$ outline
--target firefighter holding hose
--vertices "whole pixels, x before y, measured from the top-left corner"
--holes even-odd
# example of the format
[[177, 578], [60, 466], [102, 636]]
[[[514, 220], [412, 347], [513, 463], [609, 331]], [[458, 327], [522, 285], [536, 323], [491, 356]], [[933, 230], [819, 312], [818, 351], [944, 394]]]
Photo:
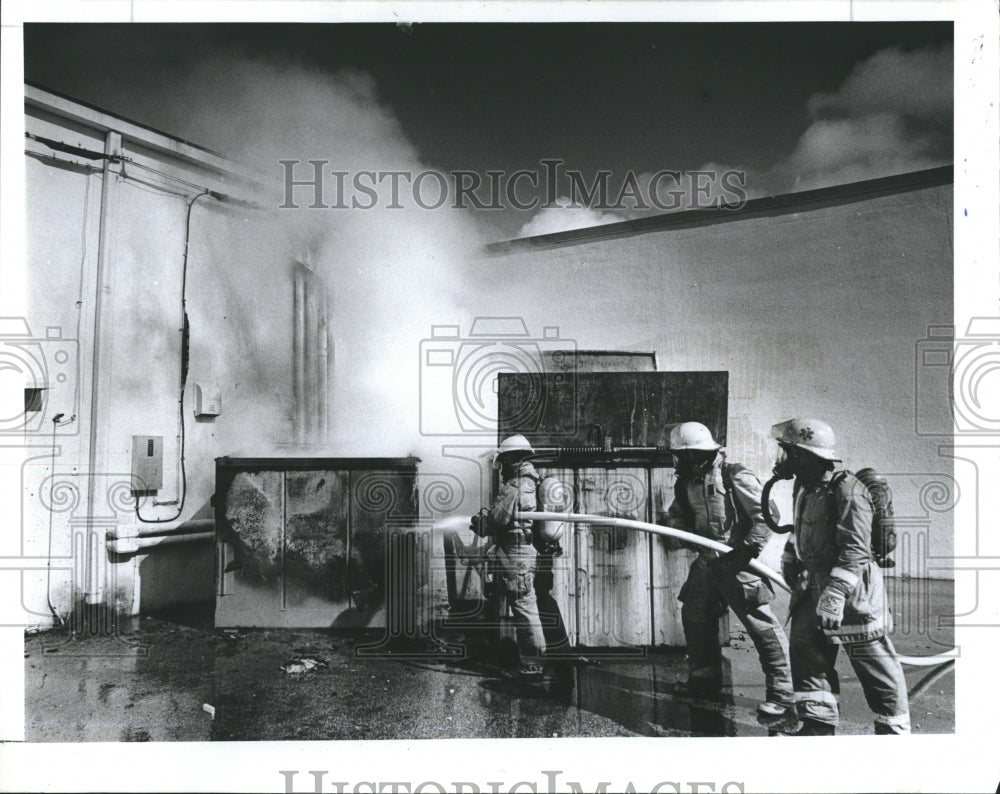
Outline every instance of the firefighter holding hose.
[[871, 540], [873, 508], [870, 492], [849, 472], [835, 472], [837, 459], [833, 429], [826, 423], [816, 419], [796, 418], [773, 426], [772, 433], [782, 451], [773, 471], [776, 479], [794, 478], [794, 542], [787, 543], [782, 559], [783, 575], [794, 590], [789, 608], [791, 618], [790, 653], [797, 711], [803, 725], [794, 735], [833, 735], [839, 722], [838, 685], [835, 663], [839, 647], [844, 645], [874, 716], [875, 734], [903, 734], [911, 732], [907, 693], [901, 665], [888, 634], [891, 628], [881, 572], [874, 559]]
[[768, 604], [775, 595], [769, 582], [746, 570], [751, 561], [759, 555], [772, 534], [762, 518], [760, 481], [748, 468], [728, 463], [707, 426], [697, 422], [684, 422], [673, 429], [669, 438], [676, 474], [674, 499], [666, 512], [659, 515], [656, 523], [727, 543], [732, 550], [725, 554], [700, 548], [680, 593], [682, 623], [686, 641], [689, 668], [687, 682], [676, 682], [674, 692], [687, 696], [717, 698], [723, 689], [723, 669], [719, 630], [720, 619], [730, 607], [745, 627], [756, 648], [766, 680], [766, 699], [757, 708], [759, 721], [770, 726], [794, 717], [794, 697], [788, 655], [788, 642], [781, 625]]
[[514, 520], [515, 513], [535, 510], [537, 505], [536, 490], [540, 478], [533, 464], [527, 458], [535, 452], [524, 435], [517, 434], [504, 439], [498, 448], [497, 461], [500, 466], [503, 485], [489, 510], [473, 518], [470, 527], [475, 534], [493, 539], [501, 572], [500, 576], [508, 604], [512, 613], [520, 656], [519, 671], [521, 678], [529, 681], [540, 679], [543, 673], [543, 656], [546, 646], [533, 582], [537, 563], [537, 552], [533, 544], [531, 520]]

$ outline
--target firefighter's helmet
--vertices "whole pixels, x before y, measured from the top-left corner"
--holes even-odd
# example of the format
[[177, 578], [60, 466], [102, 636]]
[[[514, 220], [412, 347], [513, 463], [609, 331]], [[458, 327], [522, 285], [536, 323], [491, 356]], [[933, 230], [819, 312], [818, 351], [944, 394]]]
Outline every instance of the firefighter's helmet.
[[718, 451], [721, 447], [714, 439], [710, 431], [705, 425], [698, 422], [684, 422], [673, 428], [670, 434], [670, 449], [674, 452], [682, 450], [693, 450]]
[[518, 452], [524, 454], [533, 454], [534, 450], [526, 437], [520, 434], [515, 434], [504, 439], [500, 444], [497, 451], [498, 456], [508, 453]]
[[782, 443], [803, 449], [829, 461], [837, 460], [835, 437], [832, 428], [825, 421], [808, 418], [795, 418], [772, 426], [771, 434], [773, 438]]

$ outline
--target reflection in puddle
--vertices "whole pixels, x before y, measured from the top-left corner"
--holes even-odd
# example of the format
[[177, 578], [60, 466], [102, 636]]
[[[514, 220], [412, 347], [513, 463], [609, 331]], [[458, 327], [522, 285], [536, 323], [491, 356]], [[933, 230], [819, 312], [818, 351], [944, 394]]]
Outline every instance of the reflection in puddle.
[[565, 662], [538, 684], [511, 680], [488, 679], [480, 683], [481, 688], [506, 698], [494, 700], [490, 705], [506, 708], [507, 698], [542, 700], [602, 716], [639, 735], [656, 736], [765, 736], [770, 732], [751, 716], [756, 703], [744, 698], [729, 696], [717, 702], [690, 699], [673, 694], [672, 687], [677, 675], [673, 673], [659, 675], [655, 665], [641, 664], [632, 672], [627, 664], [599, 665]]

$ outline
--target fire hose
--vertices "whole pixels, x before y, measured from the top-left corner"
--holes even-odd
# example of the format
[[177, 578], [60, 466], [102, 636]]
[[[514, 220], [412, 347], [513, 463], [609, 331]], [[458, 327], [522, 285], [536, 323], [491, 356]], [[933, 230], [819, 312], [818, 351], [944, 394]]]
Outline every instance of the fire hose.
[[[656, 535], [673, 538], [682, 542], [722, 553], [731, 552], [731, 547], [724, 543], [706, 538], [683, 530], [622, 518], [573, 513], [522, 511], [513, 516], [515, 520], [570, 522], [636, 530]], [[942, 674], [953, 665], [956, 654], [956, 648], [936, 656], [920, 657], [897, 655], [900, 663], [909, 666], [930, 667], [943, 665]], [[752, 571], [768, 579], [784, 591], [791, 593], [791, 588], [779, 574], [767, 566], [755, 560], [751, 560], [748, 567]], [[765, 485], [764, 502], [770, 489]], [[765, 517], [770, 520], [769, 511], [765, 510]], [[768, 486], [772, 485], [775, 480], [770, 480]]]
[[[651, 534], [674, 538], [679, 541], [722, 553], [726, 553], [732, 550], [727, 544], [678, 529], [627, 519], [586, 514], [547, 512], [517, 512], [514, 520], [558, 521], [590, 524], [637, 530]], [[781, 575], [756, 560], [751, 560], [748, 567], [757, 574], [768, 579], [787, 592], [792, 592]]]

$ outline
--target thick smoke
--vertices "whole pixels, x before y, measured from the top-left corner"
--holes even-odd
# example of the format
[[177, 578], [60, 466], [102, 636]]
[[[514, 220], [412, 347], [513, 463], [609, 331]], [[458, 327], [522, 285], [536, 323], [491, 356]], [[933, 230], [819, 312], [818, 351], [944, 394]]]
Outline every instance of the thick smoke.
[[[400, 177], [395, 202], [388, 178], [375, 186], [379, 197], [371, 209], [335, 208], [338, 203], [372, 203], [370, 197], [352, 188], [354, 175], [362, 171], [419, 173], [433, 167], [423, 161], [391, 111], [379, 102], [376, 84], [368, 74], [352, 71], [331, 75], [288, 64], [280, 65], [222, 59], [193, 67], [178, 94], [199, 98], [189, 123], [197, 140], [255, 168], [268, 181], [267, 220], [273, 250], [254, 257], [262, 269], [285, 264], [292, 258], [307, 259], [329, 286], [333, 345], [330, 450], [332, 454], [375, 455], [432, 454], [441, 444], [421, 439], [419, 411], [448, 411], [450, 394], [440, 394], [431, 406], [420, 395], [420, 341], [430, 335], [432, 325], [469, 325], [470, 312], [462, 310], [462, 264], [482, 242], [466, 211], [424, 207], [437, 203], [439, 180], [425, 179], [420, 206], [406, 177]], [[315, 175], [309, 160], [326, 160], [320, 202], [328, 208], [313, 208], [318, 193], [313, 187], [298, 187], [286, 194], [283, 160], [295, 160], [293, 179], [306, 181]], [[257, 279], [264, 290], [269, 282], [267, 272], [246, 272], [246, 279]], [[347, 172], [339, 196], [334, 171]], [[281, 203], [295, 203], [297, 208], [278, 209]]]
[[874, 114], [889, 113], [915, 120], [931, 121], [942, 133], [951, 128], [953, 105], [953, 45], [948, 45], [905, 52], [897, 47], [883, 49], [865, 61], [859, 63], [835, 93], [815, 93], [808, 102], [809, 112], [815, 119], [830, 115], [846, 115], [856, 117]]
[[808, 102], [811, 123], [787, 162], [774, 170], [780, 182], [791, 182], [795, 189], [805, 189], [917, 170], [951, 162], [953, 131], [953, 46], [906, 51], [891, 47], [881, 51], [856, 66], [837, 92], [814, 94]]

